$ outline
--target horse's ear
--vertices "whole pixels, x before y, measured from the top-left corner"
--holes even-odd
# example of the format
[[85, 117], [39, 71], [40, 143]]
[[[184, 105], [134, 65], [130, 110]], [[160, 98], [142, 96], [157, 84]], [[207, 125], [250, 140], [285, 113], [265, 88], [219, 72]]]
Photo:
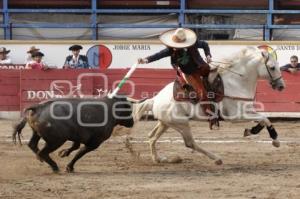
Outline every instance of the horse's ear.
[[268, 56], [268, 52], [266, 51], [261, 51], [262, 56], [265, 58], [269, 57]]

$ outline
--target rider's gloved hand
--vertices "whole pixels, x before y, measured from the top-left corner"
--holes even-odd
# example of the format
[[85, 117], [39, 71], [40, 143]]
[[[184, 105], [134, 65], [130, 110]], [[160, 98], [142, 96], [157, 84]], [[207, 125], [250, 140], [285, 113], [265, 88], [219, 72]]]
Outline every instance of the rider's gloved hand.
[[207, 63], [210, 63], [212, 60], [211, 56], [209, 55], [207, 55], [206, 58]]
[[148, 59], [144, 58], [139, 58], [138, 61], [139, 64], [147, 64], [148, 63]]

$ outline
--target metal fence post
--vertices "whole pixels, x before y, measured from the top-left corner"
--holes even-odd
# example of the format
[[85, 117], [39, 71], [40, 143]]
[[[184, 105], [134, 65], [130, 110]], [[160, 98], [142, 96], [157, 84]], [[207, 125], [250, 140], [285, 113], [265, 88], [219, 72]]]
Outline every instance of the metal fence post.
[[185, 4], [185, 0], [180, 0], [180, 6], [179, 21], [179, 27], [183, 27], [181, 26], [185, 24], [185, 10], [186, 6]]
[[10, 20], [8, 6], [8, 0], [3, 0], [3, 20], [4, 38], [5, 40], [9, 40], [11, 38], [10, 25]]
[[92, 38], [93, 40], [97, 40], [98, 38], [98, 32], [97, 27], [98, 29], [97, 22], [97, 0], [91, 0], [92, 9], [91, 18], [91, 22], [92, 34]]
[[272, 38], [272, 31], [270, 27], [272, 26], [273, 22], [273, 16], [274, 4], [274, 0], [269, 0], [269, 7], [267, 17], [267, 23], [264, 29], [264, 40], [271, 40]]

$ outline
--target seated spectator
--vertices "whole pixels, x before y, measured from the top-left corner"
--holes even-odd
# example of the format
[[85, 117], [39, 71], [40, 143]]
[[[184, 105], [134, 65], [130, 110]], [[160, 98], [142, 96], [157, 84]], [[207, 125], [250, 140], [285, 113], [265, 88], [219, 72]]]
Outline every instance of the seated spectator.
[[73, 52], [71, 53], [74, 55], [71, 55], [67, 56], [64, 64], [64, 68], [89, 68], [88, 60], [86, 56], [82, 55], [80, 55], [80, 51], [82, 48], [82, 46], [78, 45], [73, 45], [68, 49]]
[[1, 47], [0, 50], [0, 64], [10, 64], [12, 63], [11, 60], [7, 55], [10, 51], [11, 50], [6, 50], [6, 49], [5, 47]]
[[281, 67], [280, 69], [283, 71], [287, 71], [292, 73], [296, 73], [299, 69], [300, 71], [300, 63], [298, 63], [298, 57], [295, 55], [294, 55], [290, 57], [290, 64], [287, 64]]
[[25, 63], [29, 62], [33, 60], [32, 58], [32, 54], [36, 52], [39, 52], [40, 49], [36, 48], [35, 46], [31, 46], [29, 50], [27, 51], [27, 55], [25, 61]]
[[42, 61], [42, 59], [44, 55], [42, 52], [35, 52], [33, 53], [32, 54], [32, 61], [27, 62], [26, 66], [24, 67], [27, 69], [37, 69], [46, 70], [50, 68]]

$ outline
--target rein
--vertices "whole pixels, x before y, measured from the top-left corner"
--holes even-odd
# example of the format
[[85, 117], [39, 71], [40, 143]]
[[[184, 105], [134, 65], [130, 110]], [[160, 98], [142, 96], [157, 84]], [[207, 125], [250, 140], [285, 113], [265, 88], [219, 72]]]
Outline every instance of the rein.
[[222, 67], [222, 66], [210, 63], [210, 65], [215, 66], [217, 68], [221, 68], [228, 71], [232, 73], [240, 76], [243, 77], [243, 76], [244, 75], [239, 73], [224, 67]]
[[223, 64], [227, 64], [231, 65], [233, 63], [231, 62], [226, 62], [216, 61], [212, 60], [211, 62]]
[[[254, 101], [254, 98], [247, 98], [235, 96], [222, 95], [223, 98], [227, 98], [235, 100], [250, 101]], [[212, 65], [216, 67], [219, 67], [232, 73], [240, 76], [241, 77], [245, 76], [244, 75], [229, 69], [216, 64], [210, 63]], [[223, 64], [232, 64], [232, 62], [227, 62], [215, 61], [211, 61], [211, 62]]]

